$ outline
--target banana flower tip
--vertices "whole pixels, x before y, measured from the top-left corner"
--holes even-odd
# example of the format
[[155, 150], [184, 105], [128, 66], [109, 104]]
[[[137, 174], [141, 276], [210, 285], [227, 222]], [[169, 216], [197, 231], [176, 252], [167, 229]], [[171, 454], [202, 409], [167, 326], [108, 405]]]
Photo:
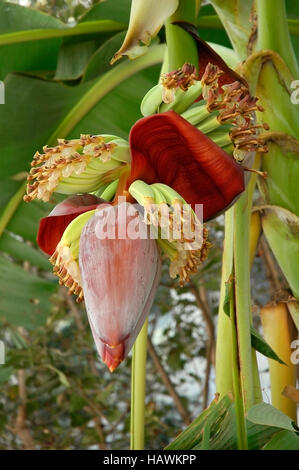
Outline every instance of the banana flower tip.
[[111, 346], [107, 344], [105, 344], [102, 358], [104, 362], [107, 366], [111, 373], [114, 372], [121, 362], [123, 361], [124, 357], [125, 347], [124, 343], [121, 343], [115, 346]]

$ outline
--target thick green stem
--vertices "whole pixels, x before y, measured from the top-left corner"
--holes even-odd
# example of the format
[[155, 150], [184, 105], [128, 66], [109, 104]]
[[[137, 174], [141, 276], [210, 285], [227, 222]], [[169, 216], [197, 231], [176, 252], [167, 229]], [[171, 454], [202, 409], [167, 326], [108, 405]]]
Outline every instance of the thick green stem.
[[[239, 346], [242, 343], [242, 353], [240, 352], [241, 373], [240, 371], [244, 407], [246, 412], [252, 405], [262, 401], [262, 396], [257, 361], [256, 353], [251, 347], [251, 340], [250, 327], [252, 319], [251, 311], [250, 272], [251, 268], [250, 251], [250, 229], [252, 202], [257, 179], [257, 175], [252, 175], [246, 191], [239, 200], [235, 206], [235, 212], [234, 259], [236, 282], [238, 288], [236, 291], [236, 302]], [[261, 162], [261, 156], [257, 153], [253, 166], [254, 169], [259, 169]], [[242, 322], [239, 325], [238, 321]]]
[[285, 0], [257, 0], [256, 4], [258, 17], [258, 50], [271, 49], [279, 54], [287, 64], [291, 72], [297, 79], [299, 75], [299, 70], [291, 40], [288, 27], [288, 23], [286, 13]]
[[222, 263], [222, 271], [218, 321], [216, 351], [216, 391], [220, 394], [220, 398], [233, 391], [232, 366], [232, 351], [231, 328], [231, 321], [224, 311], [223, 307], [226, 294], [226, 283], [231, 275], [233, 266], [233, 208], [226, 212], [225, 217], [225, 233]]
[[249, 203], [248, 192], [246, 190], [234, 206], [234, 221], [235, 225], [234, 234], [234, 254], [235, 286], [236, 317], [240, 372], [240, 376], [244, 408], [246, 412], [255, 403], [251, 340], [250, 326], [251, 322], [250, 276], [249, 245], [249, 231], [251, 203]]
[[236, 323], [235, 300], [235, 283], [233, 279], [234, 273], [232, 270], [231, 286], [230, 291], [230, 315], [231, 337], [232, 359], [232, 376], [234, 396], [235, 407], [236, 415], [236, 421], [238, 450], [248, 450], [248, 445], [247, 432], [245, 419], [244, 410], [239, 372], [239, 359], [238, 348], [237, 327]]
[[195, 0], [180, 0], [179, 5], [179, 6], [175, 12], [170, 18], [171, 23], [172, 22], [179, 21], [185, 21], [191, 23], [195, 23], [198, 8], [197, 1]]
[[[255, 351], [251, 347], [251, 337], [250, 333], [251, 317], [250, 282], [249, 237], [250, 218], [253, 192], [256, 182], [256, 176], [252, 175], [246, 191], [232, 209], [226, 212], [225, 219], [225, 235], [222, 265], [222, 274], [218, 324], [218, 332], [216, 350], [216, 390], [223, 396], [233, 390], [232, 361], [232, 348], [231, 323], [223, 309], [226, 290], [226, 283], [231, 275], [234, 264], [235, 270], [236, 310], [236, 318], [240, 368], [240, 377], [242, 388], [242, 394], [245, 412], [252, 405], [261, 401], [261, 393], [257, 363]], [[255, 162], [254, 167], [259, 167], [259, 156]]]
[[[234, 261], [236, 285], [236, 312], [237, 326], [239, 349], [240, 373], [242, 388], [242, 393], [245, 412], [252, 406], [262, 400], [262, 396], [257, 363], [256, 353], [251, 346], [251, 339], [250, 326], [252, 321], [251, 308], [250, 273], [251, 268], [250, 253], [250, 230], [251, 214], [253, 195], [256, 184], [257, 176], [252, 175], [248, 184], [247, 189], [236, 204], [234, 210], [235, 225], [234, 240]], [[254, 169], [259, 169], [261, 161], [261, 156], [257, 153], [253, 166]]]
[[166, 39], [168, 51], [168, 71], [176, 70], [181, 67], [185, 63], [190, 63], [197, 67], [198, 67], [198, 57], [197, 48], [194, 40], [189, 33], [188, 33], [179, 26], [172, 24], [173, 22], [180, 21], [184, 21], [192, 23], [195, 23], [196, 17], [196, 0], [181, 0], [178, 8], [174, 14], [170, 17], [165, 26], [166, 32]]
[[131, 444], [130, 446], [131, 450], [144, 450], [144, 421], [145, 399], [146, 373], [147, 338], [148, 320], [146, 320], [141, 331], [138, 336], [133, 348], [131, 384]]
[[[252, 174], [249, 182], [247, 191], [248, 195], [248, 199], [250, 207], [249, 208], [249, 212], [248, 216], [249, 218], [248, 235], [249, 239], [248, 246], [249, 265], [249, 269], [251, 272], [252, 262], [251, 246], [250, 233], [251, 219], [252, 215], [251, 212], [253, 200], [253, 196], [257, 181], [257, 174]], [[252, 356], [253, 379], [254, 385], [254, 403], [256, 404], [262, 402], [262, 394], [258, 367], [256, 351], [253, 348], [251, 352]], [[261, 154], [257, 153], [255, 159], [253, 166], [253, 169], [259, 170], [261, 165]]]

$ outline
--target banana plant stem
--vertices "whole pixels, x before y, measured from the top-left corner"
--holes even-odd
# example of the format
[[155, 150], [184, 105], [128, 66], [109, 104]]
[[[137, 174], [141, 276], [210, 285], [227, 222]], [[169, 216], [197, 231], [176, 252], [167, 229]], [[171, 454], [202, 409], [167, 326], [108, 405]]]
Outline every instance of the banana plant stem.
[[[256, 186], [257, 179], [257, 175], [253, 174], [250, 179], [248, 186], [248, 200], [250, 204], [249, 213], [248, 212], [249, 222], [249, 264], [250, 272], [252, 267], [256, 250], [259, 240], [262, 228], [260, 219], [259, 215], [251, 212], [254, 190]], [[254, 403], [256, 404], [262, 402], [262, 395], [259, 372], [258, 367], [256, 351], [253, 348], [251, 352], [252, 358], [253, 377], [254, 389]], [[253, 166], [253, 169], [259, 170], [261, 165], [261, 154], [257, 153], [255, 159]], [[254, 225], [254, 229], [252, 230], [252, 225]]]
[[141, 331], [138, 336], [133, 348], [131, 380], [131, 420], [130, 424], [131, 432], [131, 442], [130, 446], [131, 450], [144, 450], [144, 424], [145, 402], [146, 374], [147, 339], [148, 320], [146, 320]]
[[230, 319], [224, 311], [223, 307], [226, 294], [226, 284], [232, 272], [233, 254], [233, 225], [234, 221], [232, 208], [225, 213], [225, 232], [223, 253], [222, 260], [222, 269], [220, 295], [218, 318], [218, 322], [216, 348], [216, 391], [220, 394], [220, 398], [233, 391], [232, 364], [232, 356], [231, 323]]
[[258, 19], [258, 50], [271, 49], [279, 54], [283, 58], [294, 77], [298, 77], [299, 71], [289, 32], [286, 11], [285, 0], [259, 0], [256, 2]]
[[235, 292], [234, 271], [232, 271], [232, 275], [229, 281], [231, 283], [230, 294], [230, 317], [231, 333], [232, 361], [232, 376], [236, 417], [237, 439], [238, 450], [248, 450], [248, 445], [247, 432], [244, 411], [241, 386], [239, 372], [239, 366], [240, 368], [239, 360], [238, 345], [237, 330], [235, 306]]
[[184, 21], [192, 23], [194, 23], [196, 18], [197, 5], [197, 1], [195, 0], [180, 0], [178, 8], [170, 18], [171, 23], [172, 22], [179, 21]]
[[173, 22], [182, 21], [182, 22], [186, 21], [190, 23], [195, 23], [196, 17], [196, 0], [180, 0], [178, 9], [176, 11], [168, 20], [165, 26], [167, 47], [168, 51], [168, 58], [167, 62], [168, 66], [168, 72], [175, 70], [183, 66], [184, 63], [190, 63], [197, 67], [198, 67], [198, 57], [197, 48], [195, 42], [189, 33], [176, 24], [172, 24]]
[[251, 321], [250, 275], [249, 246], [249, 230], [251, 205], [248, 196], [248, 191], [245, 191], [234, 206], [234, 220], [235, 224], [234, 235], [234, 258], [235, 280], [236, 323], [237, 325], [238, 347], [240, 368], [240, 377], [242, 389], [243, 404], [245, 412], [255, 403], [253, 369], [252, 358], [251, 335], [250, 331]]
[[[251, 317], [250, 292], [250, 270], [249, 247], [249, 232], [250, 216], [253, 192], [256, 182], [256, 176], [252, 175], [246, 191], [232, 209], [226, 212], [225, 219], [225, 234], [222, 264], [222, 274], [220, 298], [216, 352], [216, 388], [221, 397], [233, 390], [233, 383], [232, 366], [232, 344], [230, 320], [223, 310], [226, 288], [226, 284], [234, 267], [235, 273], [235, 305], [239, 361], [240, 369], [239, 368], [243, 405], [245, 412], [254, 404], [261, 401], [261, 393], [257, 363], [255, 351], [251, 348], [251, 337], [250, 333]], [[254, 168], [259, 166], [260, 160], [257, 156]]]

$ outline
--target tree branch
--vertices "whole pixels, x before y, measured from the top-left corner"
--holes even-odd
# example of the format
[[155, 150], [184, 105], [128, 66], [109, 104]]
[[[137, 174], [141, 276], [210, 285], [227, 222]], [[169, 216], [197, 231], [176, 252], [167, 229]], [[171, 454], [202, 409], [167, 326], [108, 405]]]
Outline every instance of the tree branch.
[[29, 429], [28, 428], [26, 422], [26, 418], [27, 414], [26, 409], [27, 400], [26, 379], [25, 369], [20, 369], [17, 371], [18, 383], [18, 389], [20, 402], [16, 419], [14, 426], [12, 430], [21, 440], [23, 444], [25, 450], [35, 450], [35, 444]]
[[178, 411], [186, 425], [190, 425], [190, 417], [184, 406], [171, 381], [161, 362], [159, 357], [154, 347], [150, 338], [148, 336], [148, 350], [151, 358], [156, 368], [159, 373], [162, 380], [169, 394], [172, 398], [176, 406]]

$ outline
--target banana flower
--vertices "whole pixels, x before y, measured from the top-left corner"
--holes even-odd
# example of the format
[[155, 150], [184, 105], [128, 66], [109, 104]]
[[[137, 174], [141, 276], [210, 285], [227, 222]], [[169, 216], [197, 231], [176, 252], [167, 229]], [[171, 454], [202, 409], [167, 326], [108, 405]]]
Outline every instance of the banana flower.
[[[150, 310], [159, 281], [162, 255], [170, 260], [169, 272], [171, 277], [179, 277], [180, 285], [184, 285], [206, 257], [210, 245], [207, 239], [207, 228], [202, 224], [228, 208], [245, 188], [244, 167], [227, 151], [229, 146], [241, 144], [242, 149], [250, 151], [255, 149], [251, 115], [256, 108], [256, 100], [251, 98], [243, 82], [237, 82], [234, 73], [227, 88], [217, 82], [222, 72], [216, 64], [207, 63], [196, 98], [202, 94], [208, 108], [204, 121], [212, 110], [213, 123], [230, 123], [238, 134], [238, 126], [244, 126], [242, 137], [235, 135], [235, 142], [211, 133], [207, 135], [190, 116], [192, 106], [181, 115], [171, 108], [143, 117], [132, 126], [128, 142], [116, 136], [108, 135], [97, 136], [81, 135], [80, 139], [60, 140], [55, 148], [44, 147], [44, 154], [35, 153], [28, 179], [26, 202], [36, 199], [50, 201], [54, 191], [69, 196], [46, 217], [41, 220], [38, 235], [39, 247], [48, 254], [61, 283], [78, 296], [78, 301], [85, 299], [88, 317], [98, 352], [112, 372], [128, 354]], [[182, 70], [166, 76], [166, 85], [172, 84], [180, 90], [183, 101], [194, 85], [191, 68], [187, 66]], [[128, 229], [136, 223], [144, 236], [138, 237]], [[99, 236], [108, 227], [113, 228], [114, 236]], [[197, 205], [202, 205], [203, 211], [202, 221], [198, 216]], [[190, 222], [190, 230], [185, 231], [187, 218]], [[228, 67], [224, 72], [229, 78]], [[148, 236], [150, 231], [155, 237]]]

